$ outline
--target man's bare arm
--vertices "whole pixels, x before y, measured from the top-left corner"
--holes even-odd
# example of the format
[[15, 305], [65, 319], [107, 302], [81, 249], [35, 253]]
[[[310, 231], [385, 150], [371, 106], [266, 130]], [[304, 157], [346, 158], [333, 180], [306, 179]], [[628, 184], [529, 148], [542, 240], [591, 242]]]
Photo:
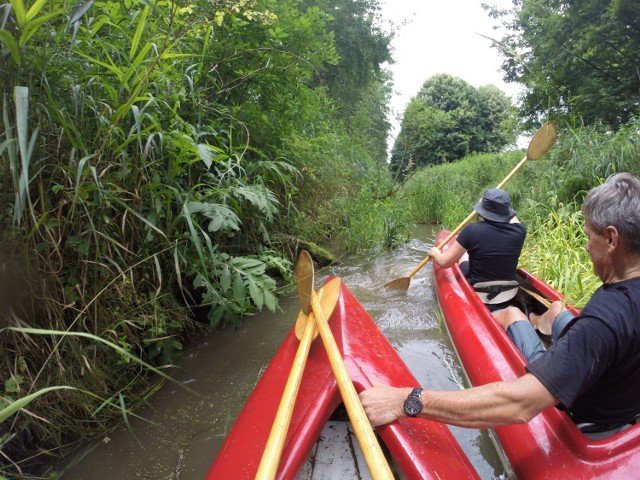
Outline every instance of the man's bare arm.
[[[421, 395], [423, 409], [419, 416], [456, 426], [472, 428], [495, 428], [500, 426], [527, 422], [542, 411], [559, 403], [548, 390], [532, 375], [528, 373], [514, 381], [493, 383], [460, 391], [423, 391]], [[388, 423], [405, 416], [403, 404], [412, 388], [399, 388], [384, 386], [376, 386], [361, 393], [360, 397], [371, 424], [376, 426]]]

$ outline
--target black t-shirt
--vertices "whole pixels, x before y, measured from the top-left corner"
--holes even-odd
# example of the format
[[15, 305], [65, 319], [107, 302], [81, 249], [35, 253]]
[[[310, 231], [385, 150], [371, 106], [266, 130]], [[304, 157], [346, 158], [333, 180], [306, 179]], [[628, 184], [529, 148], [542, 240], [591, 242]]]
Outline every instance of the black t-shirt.
[[457, 242], [469, 253], [469, 270], [466, 276], [472, 285], [479, 282], [498, 280], [516, 280], [516, 271], [520, 254], [524, 243], [527, 231], [525, 226], [520, 223], [501, 223], [484, 220], [467, 225], [460, 233], [457, 238]]
[[542, 355], [525, 367], [560, 401], [561, 406], [569, 410], [576, 423], [614, 424], [627, 422], [640, 413], [640, 276], [626, 281], [603, 285], [599, 288], [582, 311], [569, 325], [559, 340]]

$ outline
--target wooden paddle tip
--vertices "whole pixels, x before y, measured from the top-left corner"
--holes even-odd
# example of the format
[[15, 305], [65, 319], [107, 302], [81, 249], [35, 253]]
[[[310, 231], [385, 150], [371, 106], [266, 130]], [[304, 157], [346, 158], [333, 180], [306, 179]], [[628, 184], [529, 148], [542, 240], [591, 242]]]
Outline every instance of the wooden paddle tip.
[[313, 261], [310, 255], [306, 250], [302, 250], [299, 255], [296, 268], [297, 286], [297, 290], [303, 312], [308, 315], [311, 311], [311, 297], [314, 287], [314, 270]]
[[396, 279], [385, 284], [384, 287], [390, 289], [403, 290], [407, 290], [410, 284], [410, 278], [408, 277], [403, 277]]
[[[336, 305], [340, 293], [341, 285], [341, 281], [340, 277], [335, 277], [324, 285], [317, 293], [318, 300], [319, 300], [324, 318], [328, 320], [331, 316]], [[307, 314], [302, 310], [301, 310], [296, 321], [295, 328], [296, 337], [301, 341], [306, 325], [308, 316], [313, 314], [311, 313]], [[314, 333], [314, 339], [318, 334], [317, 329]]]
[[527, 160], [536, 160], [540, 158], [555, 144], [557, 137], [557, 128], [554, 122], [548, 122], [539, 128], [531, 141], [527, 150]]

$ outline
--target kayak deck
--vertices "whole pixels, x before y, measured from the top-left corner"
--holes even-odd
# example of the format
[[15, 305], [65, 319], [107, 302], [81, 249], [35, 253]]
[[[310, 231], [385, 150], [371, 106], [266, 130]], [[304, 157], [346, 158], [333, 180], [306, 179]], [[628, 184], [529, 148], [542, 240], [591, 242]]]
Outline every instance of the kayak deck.
[[[238, 417], [207, 473], [207, 480], [232, 479], [253, 479], [257, 471], [299, 342], [292, 328], [261, 377]], [[343, 283], [336, 306], [329, 320], [329, 324], [357, 393], [376, 383], [413, 388], [419, 384], [393, 347], [379, 329], [373, 320]], [[441, 479], [480, 478], [446, 425], [419, 418], [403, 418], [391, 424], [376, 428], [376, 432], [393, 462], [394, 468], [398, 468], [397, 478], [418, 479]], [[322, 342], [316, 338], [311, 347], [294, 408], [276, 478], [281, 479], [295, 479], [303, 471], [310, 455], [329, 419], [342, 400]], [[367, 466], [357, 465], [361, 475], [368, 474]], [[351, 478], [340, 476], [332, 478]]]
[[326, 480], [341, 479], [368, 480], [372, 479], [366, 464], [364, 456], [351, 425], [348, 421], [329, 420], [323, 429], [302, 470], [297, 476], [297, 480]]

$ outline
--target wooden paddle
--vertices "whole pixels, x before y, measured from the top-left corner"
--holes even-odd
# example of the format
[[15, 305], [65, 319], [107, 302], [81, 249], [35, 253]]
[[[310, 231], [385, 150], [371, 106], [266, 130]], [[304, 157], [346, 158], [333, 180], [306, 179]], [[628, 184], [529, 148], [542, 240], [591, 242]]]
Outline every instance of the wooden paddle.
[[[309, 313], [313, 312], [318, 330], [323, 342], [345, 406], [356, 436], [359, 442], [371, 475], [374, 480], [383, 479], [393, 480], [394, 477], [378, 442], [347, 370], [326, 318], [322, 310], [315, 293], [312, 288], [310, 295], [299, 293], [303, 312]], [[298, 262], [305, 262], [313, 269], [313, 263], [310, 255], [305, 251], [301, 251]]]
[[547, 308], [549, 308], [552, 302], [541, 295], [537, 293], [522, 286], [520, 286], [521, 289], [529, 295], [534, 298], [544, 306]]
[[[284, 444], [292, 416], [295, 403], [311, 344], [314, 338], [315, 326], [314, 314], [301, 311], [296, 322], [296, 335], [300, 341], [283, 393], [259, 466], [255, 479], [266, 480], [273, 480], [276, 476], [281, 457]], [[330, 317], [336, 305], [340, 289], [341, 282], [339, 278], [334, 278], [321, 289], [318, 295], [321, 304], [319, 308], [323, 315]], [[313, 290], [313, 270], [309, 271], [307, 262], [299, 262], [297, 270], [297, 284], [299, 295], [309, 296]], [[305, 325], [299, 335], [299, 325]]]
[[[507, 176], [503, 181], [498, 184], [496, 188], [502, 188], [528, 160], [536, 160], [542, 157], [551, 147], [556, 142], [557, 131], [555, 123], [549, 122], [540, 127], [530, 142], [527, 151], [526, 155]], [[421, 269], [432, 258], [428, 254], [407, 276], [398, 278], [385, 284], [384, 287], [405, 290], [409, 287], [411, 277]], [[475, 210], [445, 238], [437, 247], [440, 250], [453, 238], [476, 216]]]

